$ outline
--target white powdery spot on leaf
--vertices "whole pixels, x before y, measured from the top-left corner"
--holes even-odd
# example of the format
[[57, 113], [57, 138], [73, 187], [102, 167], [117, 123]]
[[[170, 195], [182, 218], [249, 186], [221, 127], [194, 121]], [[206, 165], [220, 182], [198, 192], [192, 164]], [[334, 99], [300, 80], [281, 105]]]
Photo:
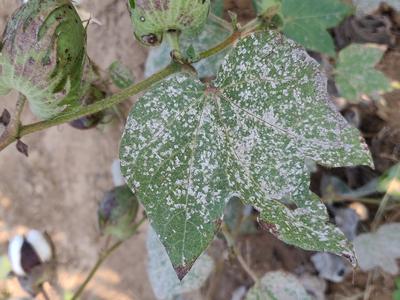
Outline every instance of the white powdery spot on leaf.
[[[309, 57], [305, 51], [278, 33], [270, 32], [261, 32], [244, 37], [226, 58], [221, 67], [216, 80], [207, 86], [189, 74], [179, 74], [165, 80], [154, 87], [139, 100], [130, 114], [122, 140], [120, 154], [122, 171], [129, 185], [136, 190], [138, 197], [145, 207], [154, 228], [159, 235], [178, 274], [184, 275], [212, 240], [219, 226], [226, 203], [234, 194], [247, 204], [257, 207], [265, 227], [282, 240], [305, 249], [334, 252], [353, 260], [352, 251], [342, 232], [327, 222], [326, 209], [319, 199], [309, 191], [309, 174], [307, 160], [330, 166], [343, 166], [372, 163], [366, 145], [361, 143], [358, 131], [348, 124], [329, 102], [326, 90], [326, 78], [321, 72], [317, 63]], [[296, 209], [292, 211], [286, 207], [288, 203], [295, 204]]]

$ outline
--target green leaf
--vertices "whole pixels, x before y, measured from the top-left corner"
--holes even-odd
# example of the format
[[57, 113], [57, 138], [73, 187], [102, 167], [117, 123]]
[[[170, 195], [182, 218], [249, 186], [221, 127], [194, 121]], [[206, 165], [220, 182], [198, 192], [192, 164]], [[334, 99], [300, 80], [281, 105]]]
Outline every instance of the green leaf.
[[[225, 60], [215, 81], [205, 84], [185, 73], [169, 78], [155, 86], [140, 99], [130, 113], [121, 144], [120, 152], [122, 173], [143, 204], [155, 230], [159, 235], [179, 276], [183, 277], [213, 238], [219, 227], [226, 202], [235, 195], [245, 203], [255, 207], [261, 212], [261, 218], [275, 235], [287, 242], [307, 249], [329, 251], [352, 258], [352, 252], [343, 234], [331, 224], [327, 224], [327, 215], [325, 207], [308, 189], [310, 183], [307, 162], [311, 160], [331, 167], [371, 164], [370, 155], [357, 130], [351, 127], [329, 102], [326, 90], [326, 78], [321, 74], [318, 64], [293, 42], [274, 32], [259, 32], [243, 38]], [[290, 210], [285, 204], [292, 204]]]
[[282, 1], [283, 0], [252, 0], [253, 6], [257, 14], [260, 14], [275, 6], [280, 5], [281, 5]]
[[334, 27], [339, 24], [341, 20], [351, 12], [350, 7], [339, 0], [283, 0], [282, 5], [282, 14], [284, 21], [283, 31], [285, 35], [304, 46], [308, 49], [319, 52], [322, 52], [333, 56], [335, 53], [335, 48], [332, 38], [326, 29]]
[[217, 16], [219, 17], [223, 17], [224, 9], [224, 0], [212, 0], [211, 3], [211, 12]]
[[[181, 45], [182, 49], [193, 48], [192, 52], [198, 53], [207, 50], [222, 41], [229, 36], [229, 31], [216, 24], [209, 20], [206, 24], [203, 30], [199, 36], [187, 35], [183, 35], [181, 39]], [[170, 61], [170, 53], [171, 49], [166, 41], [159, 47], [151, 49], [148, 56], [145, 67], [145, 76], [148, 77], [167, 66]], [[200, 78], [215, 76], [222, 61], [227, 51], [224, 51], [220, 53], [194, 64]]]
[[176, 299], [174, 297], [185, 293], [199, 289], [204, 283], [214, 269], [214, 263], [211, 257], [204, 253], [196, 262], [189, 274], [181, 282], [177, 278], [168, 256], [164, 248], [153, 229], [150, 227], [148, 231], [147, 238], [148, 262], [148, 266], [147, 268], [150, 281], [156, 298], [160, 300]]
[[397, 198], [400, 199], [400, 162], [389, 169], [379, 180], [378, 187], [378, 191], [382, 192], [387, 193], [392, 196]]
[[400, 290], [395, 290], [393, 293], [393, 300], [400, 300]]
[[361, 234], [354, 239], [354, 246], [357, 258], [360, 268], [364, 271], [369, 271], [379, 267], [386, 272], [393, 275], [398, 274], [399, 268], [396, 260], [400, 258], [400, 237], [399, 233], [400, 229], [400, 223], [392, 223], [388, 224], [385, 224], [380, 227], [377, 232]]
[[118, 88], [123, 89], [128, 87], [134, 83], [134, 77], [131, 71], [124, 65], [118, 61], [115, 61], [109, 66], [108, 71], [109, 75], [112, 81]]
[[372, 96], [382, 94], [391, 90], [391, 86], [390, 82], [383, 73], [375, 69], [375, 65], [377, 65], [381, 59], [385, 51], [382, 47], [370, 44], [353, 44], [343, 49], [339, 54], [339, 60], [336, 69], [336, 82], [340, 93], [343, 97], [352, 102], [360, 102], [363, 94]]
[[270, 272], [265, 274], [262, 278], [258, 284], [251, 288], [246, 296], [245, 300], [279, 300], [283, 299], [288, 300], [311, 300], [311, 297], [307, 293], [304, 287], [298, 279], [293, 275], [289, 273], [280, 271], [276, 271], [274, 272]]

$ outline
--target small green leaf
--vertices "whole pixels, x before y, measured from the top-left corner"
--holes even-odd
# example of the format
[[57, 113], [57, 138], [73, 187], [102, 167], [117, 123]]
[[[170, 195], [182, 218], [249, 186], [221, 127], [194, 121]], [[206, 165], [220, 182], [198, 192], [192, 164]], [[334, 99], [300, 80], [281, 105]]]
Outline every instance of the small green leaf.
[[[183, 35], [181, 39], [181, 49], [187, 49], [191, 47], [197, 53], [207, 50], [225, 39], [229, 35], [229, 31], [216, 24], [209, 20], [206, 24], [203, 30], [199, 36], [195, 37], [187, 35]], [[168, 43], [164, 42], [160, 47], [151, 49], [146, 62], [145, 71], [145, 76], [148, 77], [152, 75], [166, 66], [167, 66], [170, 61], [170, 49]], [[220, 53], [194, 64], [200, 78], [215, 76], [222, 61], [227, 51], [224, 51]]]
[[283, 31], [285, 35], [307, 48], [311, 50], [328, 54], [333, 56], [335, 53], [335, 48], [332, 38], [326, 29], [334, 27], [347, 15], [350, 14], [351, 10], [349, 6], [338, 0], [283, 0], [281, 10], [284, 21]]
[[134, 77], [131, 71], [124, 65], [118, 61], [114, 61], [109, 67], [108, 69], [109, 75], [112, 81], [115, 85], [116, 86], [121, 89], [124, 89], [128, 87], [134, 83]]
[[386, 272], [393, 275], [398, 274], [399, 268], [396, 260], [400, 258], [400, 237], [399, 233], [400, 229], [400, 223], [391, 223], [389, 224], [385, 224], [380, 227], [377, 232], [361, 234], [354, 239], [354, 246], [357, 258], [360, 268], [364, 271], [370, 271], [378, 267], [382, 269]]
[[389, 169], [379, 180], [378, 186], [378, 190], [381, 192], [387, 193], [392, 196], [400, 199], [400, 162]]
[[214, 269], [214, 263], [211, 257], [204, 253], [197, 261], [187, 276], [181, 282], [177, 279], [174, 269], [164, 248], [153, 229], [150, 227], [148, 231], [147, 238], [148, 262], [148, 275], [156, 298], [160, 300], [172, 300], [176, 296], [199, 289], [204, 283]]
[[339, 58], [336, 70], [336, 82], [340, 93], [343, 97], [352, 102], [360, 102], [362, 95], [376, 96], [392, 90], [391, 84], [388, 78], [381, 72], [375, 69], [375, 65], [377, 65], [381, 59], [385, 51], [384, 48], [371, 44], [353, 44], [339, 52]]
[[376, 45], [368, 44], [353, 44], [339, 52], [339, 60], [336, 69], [336, 82], [340, 93], [343, 97], [352, 102], [360, 102], [362, 95], [376, 96], [392, 90], [391, 84], [390, 82], [383, 73], [375, 69], [375, 65], [377, 65], [381, 59], [385, 51], [383, 48]]
[[283, 0], [252, 0], [253, 4], [253, 6], [257, 14], [260, 14], [275, 6], [281, 5], [282, 1]]
[[258, 284], [251, 288], [246, 296], [245, 300], [279, 300], [283, 299], [288, 300], [311, 300], [311, 297], [307, 293], [304, 287], [298, 279], [293, 275], [289, 273], [280, 271], [276, 271], [274, 272], [270, 272], [265, 274], [262, 278]]
[[[168, 253], [174, 267], [180, 277], [184, 276], [198, 257], [208, 246], [219, 227], [227, 201], [235, 196], [259, 210], [264, 226], [285, 242], [311, 250], [329, 251], [353, 259], [351, 249], [342, 233], [327, 221], [328, 217], [325, 207], [318, 198], [309, 191], [310, 180], [307, 164], [311, 160], [323, 165], [333, 167], [372, 164], [370, 155], [357, 130], [349, 125], [329, 102], [326, 87], [326, 78], [322, 75], [318, 64], [293, 42], [274, 32], [260, 32], [246, 36], [240, 41], [224, 61], [215, 81], [205, 84], [185, 73], [171, 77], [156, 85], [139, 100], [130, 113], [120, 147], [121, 170], [128, 183], [136, 192]], [[292, 209], [287, 208], [286, 204], [291, 204]]]
[[211, 3], [211, 12], [217, 16], [220, 17], [222, 17], [224, 12], [224, 0], [212, 0]]

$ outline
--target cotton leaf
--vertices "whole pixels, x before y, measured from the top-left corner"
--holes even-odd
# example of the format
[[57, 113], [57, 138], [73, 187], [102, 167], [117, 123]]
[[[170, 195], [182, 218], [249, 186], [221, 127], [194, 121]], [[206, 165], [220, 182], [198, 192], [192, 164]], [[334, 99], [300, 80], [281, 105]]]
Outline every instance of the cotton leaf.
[[277, 271], [271, 272], [265, 274], [257, 285], [251, 288], [246, 296], [245, 300], [274, 300], [278, 299], [293, 300], [311, 300], [311, 297], [307, 293], [304, 287], [300, 281], [293, 275], [289, 273], [281, 271]]
[[197, 260], [192, 269], [182, 281], [179, 281], [169, 259], [168, 255], [153, 229], [150, 226], [147, 237], [148, 263], [148, 272], [152, 288], [158, 300], [165, 300], [174, 299], [174, 296], [199, 289], [208, 278], [214, 267], [214, 262], [208, 255], [204, 254]]
[[334, 56], [335, 50], [333, 41], [327, 29], [334, 27], [340, 23], [346, 15], [350, 14], [350, 7], [339, 0], [282, 0], [282, 14], [284, 21], [283, 31], [285, 35], [301, 44], [308, 49], [329, 54]]
[[121, 169], [129, 185], [135, 190], [164, 246], [179, 277], [183, 277], [212, 240], [219, 227], [227, 201], [235, 196], [258, 209], [263, 226], [285, 242], [310, 250], [329, 251], [352, 259], [352, 252], [342, 232], [327, 222], [326, 207], [308, 189], [310, 182], [307, 162], [311, 160], [330, 167], [371, 164], [370, 155], [357, 130], [351, 127], [329, 102], [326, 90], [326, 78], [322, 75], [318, 64], [293, 42], [274, 32], [258, 32], [241, 39], [224, 61], [215, 81], [205, 84], [188, 74], [182, 73], [167, 79], [155, 86], [140, 99], [130, 113], [120, 147]]
[[360, 44], [353, 44], [339, 52], [339, 60], [336, 69], [336, 82], [341, 96], [352, 102], [356, 102], [360, 101], [363, 95], [367, 95], [374, 96], [382, 94], [391, 90], [391, 84], [390, 82], [383, 73], [375, 69], [375, 65], [377, 65], [381, 59], [385, 51], [384, 48], [369, 44], [362, 45]]
[[[223, 28], [209, 20], [200, 35], [195, 37], [183, 35], [181, 45], [182, 49], [186, 49], [192, 46], [198, 52], [206, 50], [216, 45], [223, 40], [229, 35], [229, 31]], [[151, 49], [147, 58], [145, 68], [145, 76], [148, 77], [152, 75], [164, 67], [167, 66], [171, 59], [170, 54], [171, 49], [168, 44], [165, 42], [159, 47]], [[223, 52], [201, 61], [193, 65], [195, 66], [200, 78], [215, 76], [226, 52], [225, 50]]]
[[399, 270], [396, 259], [400, 258], [400, 223], [392, 223], [390, 224], [386, 224], [381, 226], [376, 233], [367, 233], [357, 236], [353, 243], [360, 268], [364, 271], [370, 271], [377, 267], [381, 268], [385, 271], [393, 275], [397, 274]]
[[115, 61], [109, 66], [108, 71], [109, 75], [112, 81], [118, 88], [123, 89], [128, 87], [134, 83], [134, 77], [131, 71], [124, 65], [119, 61]]
[[273, 7], [275, 7], [281, 5], [282, 0], [252, 0], [253, 4], [253, 6], [258, 14], [260, 14], [264, 12]]

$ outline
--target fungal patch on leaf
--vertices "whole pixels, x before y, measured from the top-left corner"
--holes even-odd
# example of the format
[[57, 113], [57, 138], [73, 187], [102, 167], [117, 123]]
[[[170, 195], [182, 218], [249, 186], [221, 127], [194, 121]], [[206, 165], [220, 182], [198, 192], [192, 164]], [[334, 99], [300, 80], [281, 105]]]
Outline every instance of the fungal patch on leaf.
[[[351, 127], [329, 102], [326, 90], [326, 78], [321, 74], [318, 64], [293, 42], [274, 32], [258, 32], [243, 38], [226, 58], [219, 71], [215, 81], [207, 85], [188, 74], [181, 73], [167, 79], [155, 86], [141, 97], [130, 113], [120, 147], [121, 170], [131, 188], [135, 190], [164, 246], [175, 269], [188, 269], [211, 242], [222, 218], [226, 203], [235, 195], [246, 204], [252, 205], [260, 211], [261, 220], [274, 226], [277, 236], [286, 242], [310, 250], [329, 251], [353, 259], [353, 253], [343, 234], [332, 225], [327, 223], [326, 207], [309, 190], [309, 172], [305, 163], [311, 160], [326, 166], [372, 165], [370, 155], [357, 130]], [[294, 210], [289, 209], [285, 204], [291, 204]]]

